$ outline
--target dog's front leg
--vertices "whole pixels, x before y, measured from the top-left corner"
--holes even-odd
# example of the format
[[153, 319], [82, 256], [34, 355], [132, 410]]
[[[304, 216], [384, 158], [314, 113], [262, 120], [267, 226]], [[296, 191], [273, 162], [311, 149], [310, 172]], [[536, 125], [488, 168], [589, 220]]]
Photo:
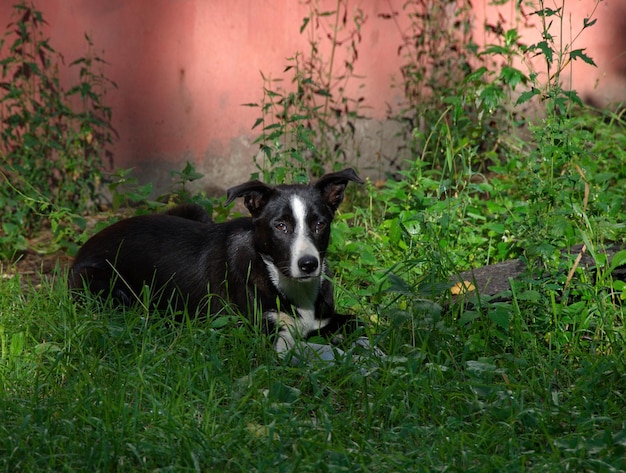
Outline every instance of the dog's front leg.
[[[276, 325], [278, 329], [278, 336], [275, 346], [275, 350], [281, 358], [285, 357], [290, 351], [289, 359], [292, 365], [298, 365], [302, 362], [324, 361], [332, 363], [339, 356], [344, 356], [345, 352], [336, 347], [329, 345], [323, 345], [304, 341], [297, 319], [290, 315], [283, 312], [273, 312], [270, 318]], [[296, 343], [296, 338], [301, 339]]]
[[273, 321], [278, 328], [278, 337], [275, 346], [276, 351], [281, 355], [292, 349], [295, 344], [294, 336], [297, 329], [295, 318], [283, 312], [272, 312], [274, 313], [267, 314], [268, 318]]

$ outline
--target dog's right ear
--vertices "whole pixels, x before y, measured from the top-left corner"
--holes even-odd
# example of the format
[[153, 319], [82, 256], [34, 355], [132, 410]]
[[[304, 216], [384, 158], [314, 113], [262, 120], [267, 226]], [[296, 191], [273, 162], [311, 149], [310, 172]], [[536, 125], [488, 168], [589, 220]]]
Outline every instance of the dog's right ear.
[[228, 189], [227, 194], [227, 200], [225, 201], [225, 205], [229, 204], [235, 199], [239, 197], [244, 197], [244, 203], [253, 217], [257, 216], [261, 211], [269, 199], [270, 195], [274, 192], [273, 188], [257, 180], [254, 180]]

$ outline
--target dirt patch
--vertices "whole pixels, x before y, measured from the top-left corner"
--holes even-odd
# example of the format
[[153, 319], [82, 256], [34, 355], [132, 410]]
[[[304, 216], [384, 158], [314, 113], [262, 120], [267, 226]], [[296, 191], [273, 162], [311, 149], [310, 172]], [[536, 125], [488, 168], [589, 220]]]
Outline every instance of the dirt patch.
[[66, 254], [61, 252], [52, 254], [42, 254], [29, 250], [22, 255], [14, 262], [0, 262], [0, 278], [5, 279], [12, 278], [19, 273], [23, 286], [39, 287], [43, 278], [52, 277], [57, 267], [63, 271], [67, 270], [70, 266], [72, 262], [72, 258]]
[[[37, 288], [41, 283], [42, 278], [54, 276], [57, 265], [62, 274], [71, 266], [73, 259], [66, 250], [52, 252], [49, 248], [54, 248], [54, 235], [49, 227], [45, 226], [38, 234], [29, 240], [30, 248], [12, 261], [0, 260], [0, 280], [11, 278], [18, 274], [20, 275], [22, 286], [26, 288], [29, 284]], [[103, 213], [85, 217], [87, 229], [94, 235], [96, 225], [100, 222], [113, 221], [115, 217], [112, 213]], [[124, 218], [125, 214], [120, 211], [116, 218]]]

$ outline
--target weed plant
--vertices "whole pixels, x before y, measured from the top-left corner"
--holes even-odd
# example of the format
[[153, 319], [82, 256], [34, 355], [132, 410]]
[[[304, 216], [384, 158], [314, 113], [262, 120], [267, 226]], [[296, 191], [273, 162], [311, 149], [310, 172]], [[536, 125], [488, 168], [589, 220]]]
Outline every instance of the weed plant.
[[0, 205], [3, 209], [2, 226], [0, 230], [0, 255], [2, 259], [11, 258], [29, 247], [28, 238], [40, 230], [43, 222], [51, 221], [57, 244], [62, 244], [80, 221], [72, 217], [95, 209], [100, 201], [103, 167], [112, 165], [112, 157], [106, 147], [111, 144], [114, 132], [111, 126], [111, 111], [104, 103], [107, 88], [116, 86], [99, 71], [104, 61], [95, 52], [90, 39], [87, 35], [88, 54], [72, 62], [69, 67], [78, 71], [78, 83], [65, 91], [59, 80], [59, 68], [64, 67], [63, 59], [44, 35], [45, 19], [31, 1], [24, 0], [14, 5], [13, 18], [0, 42], [1, 91], [0, 98], [0, 159], [2, 163], [0, 174]]
[[335, 9], [330, 11], [323, 10], [320, 0], [305, 0], [304, 4], [309, 8], [309, 15], [304, 19], [299, 32], [307, 34], [309, 50], [306, 54], [299, 52], [292, 57], [284, 71], [291, 74], [291, 84], [283, 84], [283, 79], [275, 79], [263, 74], [264, 94], [260, 103], [246, 104], [260, 109], [261, 115], [252, 127], [262, 129], [256, 142], [260, 144], [260, 153], [256, 161], [259, 173], [254, 175], [269, 183], [292, 182], [307, 182], [313, 177], [318, 177], [324, 173], [324, 168], [332, 167], [337, 171], [347, 159], [347, 153], [358, 153], [358, 148], [354, 142], [355, 122], [360, 115], [363, 97], [351, 97], [347, 90], [358, 77], [353, 70], [358, 57], [358, 46], [361, 41], [361, 29], [367, 18], [360, 9], [353, 10], [347, 0], [336, 0]]

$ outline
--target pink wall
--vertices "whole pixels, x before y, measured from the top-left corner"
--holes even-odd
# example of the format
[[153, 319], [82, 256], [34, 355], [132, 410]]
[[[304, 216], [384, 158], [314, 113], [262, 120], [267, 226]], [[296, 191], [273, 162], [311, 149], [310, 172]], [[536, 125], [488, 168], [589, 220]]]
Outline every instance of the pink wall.
[[[110, 64], [104, 72], [119, 85], [108, 97], [119, 139], [114, 148], [115, 164], [122, 167], [137, 167], [143, 178], [165, 183], [170, 169], [181, 168], [185, 160], [191, 160], [207, 176], [208, 186], [222, 188], [248, 177], [256, 147], [251, 144], [255, 133], [250, 129], [260, 111], [240, 104], [259, 101], [262, 96], [261, 71], [273, 77], [280, 77], [289, 57], [299, 50], [307, 50], [306, 37], [298, 33], [308, 7], [292, 0], [35, 0], [48, 22], [52, 45], [65, 56], [67, 62], [85, 54], [86, 46], [83, 36], [86, 32]], [[598, 65], [597, 69], [574, 63], [574, 86], [584, 98], [592, 98], [597, 103], [626, 99], [626, 2], [606, 0], [597, 9], [598, 24], [581, 35], [575, 44], [586, 49]], [[384, 119], [387, 104], [396, 102], [398, 90], [390, 87], [392, 75], [398, 77], [401, 60], [397, 54], [401, 34], [394, 22], [380, 18], [378, 14], [401, 10], [405, 0], [362, 0], [350, 2], [350, 8], [361, 7], [367, 15], [356, 73], [365, 77], [359, 82], [372, 118]], [[573, 32], [592, 11], [593, 0], [568, 0], [565, 5], [572, 10]], [[0, 24], [7, 25], [13, 1], [1, 0], [0, 5]], [[487, 2], [475, 2], [479, 26]], [[538, 30], [530, 27], [526, 42], [536, 41]], [[513, 17], [508, 5], [499, 12], [506, 20]], [[326, 10], [334, 9], [336, 1], [320, 0]]]

